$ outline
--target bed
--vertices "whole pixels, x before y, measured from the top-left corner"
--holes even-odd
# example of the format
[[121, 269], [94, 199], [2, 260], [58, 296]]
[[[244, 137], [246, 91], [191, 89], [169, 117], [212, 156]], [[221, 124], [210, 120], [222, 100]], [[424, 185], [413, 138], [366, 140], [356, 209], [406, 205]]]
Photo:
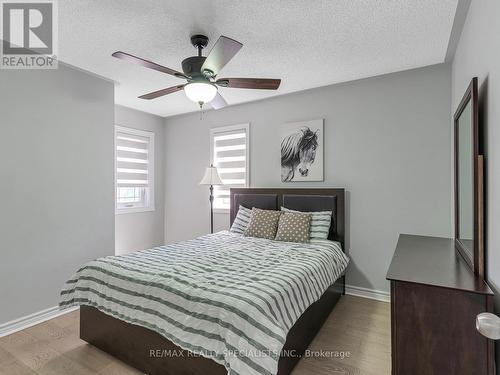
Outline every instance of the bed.
[[80, 338], [148, 374], [192, 375], [196, 374], [223, 375], [289, 374], [301, 357], [344, 291], [345, 284], [343, 275], [349, 259], [342, 253], [344, 238], [344, 189], [241, 189], [231, 189], [230, 222], [234, 221], [239, 206], [278, 209], [282, 206], [301, 211], [317, 211], [332, 210], [334, 214], [328, 240], [315, 240], [308, 244], [298, 244], [246, 237], [225, 231], [191, 240], [125, 255], [102, 258], [88, 263], [67, 283], [61, 294], [61, 307], [80, 305]]

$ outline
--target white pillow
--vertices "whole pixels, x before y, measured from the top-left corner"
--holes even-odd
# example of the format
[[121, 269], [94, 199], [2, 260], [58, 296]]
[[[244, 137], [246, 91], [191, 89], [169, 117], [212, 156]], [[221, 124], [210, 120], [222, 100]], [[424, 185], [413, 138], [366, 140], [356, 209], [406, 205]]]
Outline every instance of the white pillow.
[[[332, 216], [332, 211], [320, 211], [316, 212], [304, 212], [311, 214], [310, 235], [310, 239], [328, 239], [328, 236], [331, 224]], [[299, 211], [288, 209], [284, 207], [281, 207], [281, 210], [287, 212], [302, 212]]]
[[251, 214], [252, 210], [247, 208], [240, 205], [239, 208], [238, 212], [236, 216], [230, 229], [230, 232], [241, 234], [243, 234], [245, 231], [250, 221]]

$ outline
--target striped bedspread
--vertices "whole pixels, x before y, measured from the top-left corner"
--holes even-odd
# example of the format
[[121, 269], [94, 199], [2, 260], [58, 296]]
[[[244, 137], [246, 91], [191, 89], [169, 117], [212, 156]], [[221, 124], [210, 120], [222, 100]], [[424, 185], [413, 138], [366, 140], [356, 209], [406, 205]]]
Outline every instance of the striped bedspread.
[[191, 240], [124, 255], [106, 257], [89, 262], [66, 283], [61, 293], [60, 307], [83, 305], [92, 306], [111, 316], [155, 331], [182, 348], [209, 358], [226, 367], [229, 375], [273, 375], [277, 373], [279, 357], [289, 330], [308, 306], [319, 299], [326, 290], [345, 270], [348, 260], [337, 243], [325, 240], [314, 240], [308, 244], [297, 244], [246, 237], [225, 231]]

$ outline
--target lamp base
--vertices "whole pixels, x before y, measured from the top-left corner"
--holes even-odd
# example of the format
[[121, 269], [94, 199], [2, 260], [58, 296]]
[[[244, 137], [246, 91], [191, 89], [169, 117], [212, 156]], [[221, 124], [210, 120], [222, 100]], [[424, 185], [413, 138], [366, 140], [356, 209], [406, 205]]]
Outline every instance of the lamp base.
[[210, 203], [210, 233], [213, 234], [213, 202], [214, 198], [213, 193], [213, 185], [210, 185], [209, 191], [210, 189], [210, 195], [209, 199]]

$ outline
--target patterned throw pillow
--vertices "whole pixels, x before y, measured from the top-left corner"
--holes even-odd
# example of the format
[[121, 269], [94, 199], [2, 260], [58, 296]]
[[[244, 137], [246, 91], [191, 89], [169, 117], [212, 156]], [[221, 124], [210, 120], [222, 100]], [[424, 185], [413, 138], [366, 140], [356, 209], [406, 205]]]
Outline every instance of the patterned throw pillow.
[[302, 243], [309, 242], [311, 219], [312, 215], [309, 213], [303, 213], [283, 212], [279, 219], [278, 230], [275, 238], [277, 241], [294, 242]]
[[240, 205], [239, 208], [238, 212], [236, 216], [230, 229], [230, 232], [241, 234], [243, 234], [248, 226], [250, 219], [252, 211], [252, 210], [247, 208]]
[[244, 233], [245, 236], [254, 237], [264, 238], [269, 239], [275, 239], [276, 234], [278, 225], [279, 218], [281, 214], [281, 211], [268, 210], [264, 210], [253, 207], [252, 210], [251, 218], [247, 228]]
[[[328, 239], [329, 230], [331, 225], [332, 217], [332, 211], [320, 211], [318, 212], [308, 212], [312, 215], [311, 219], [310, 230], [310, 239]], [[301, 211], [291, 210], [281, 206], [281, 210], [285, 212], [292, 212], [297, 213]]]

